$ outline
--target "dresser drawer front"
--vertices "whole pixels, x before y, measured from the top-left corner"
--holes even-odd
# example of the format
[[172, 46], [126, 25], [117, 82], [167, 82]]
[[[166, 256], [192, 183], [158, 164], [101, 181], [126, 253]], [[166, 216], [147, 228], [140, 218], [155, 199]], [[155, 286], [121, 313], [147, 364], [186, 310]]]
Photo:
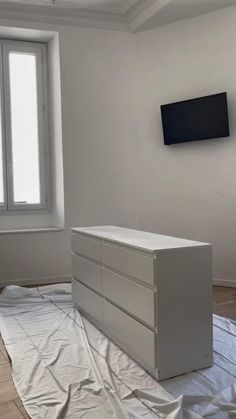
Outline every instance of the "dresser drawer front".
[[150, 285], [154, 285], [153, 256], [152, 254], [147, 254], [130, 250], [124, 247], [108, 243], [104, 243], [103, 250], [103, 263], [107, 266], [123, 273], [129, 275], [138, 280]]
[[87, 260], [75, 254], [72, 254], [72, 272], [73, 276], [80, 280], [83, 283], [89, 287], [100, 293], [102, 293], [102, 268], [101, 266]]
[[71, 244], [72, 250], [101, 263], [102, 261], [102, 240], [98, 239], [91, 238], [84, 235], [82, 235], [78, 233], [72, 233], [71, 242]]
[[87, 288], [79, 282], [76, 280], [72, 279], [72, 293], [73, 301], [78, 307], [80, 309], [85, 312], [92, 318], [96, 321], [100, 323], [102, 322], [102, 298]]
[[127, 279], [122, 276], [104, 268], [103, 273], [103, 295], [138, 318], [152, 327], [155, 327], [154, 320], [154, 291], [151, 290], [143, 286], [138, 284], [131, 280]]
[[126, 347], [128, 352], [137, 359], [144, 362], [145, 365], [151, 368], [155, 368], [155, 333], [150, 330], [108, 302], [104, 300], [103, 305], [103, 317], [104, 327], [111, 336]]

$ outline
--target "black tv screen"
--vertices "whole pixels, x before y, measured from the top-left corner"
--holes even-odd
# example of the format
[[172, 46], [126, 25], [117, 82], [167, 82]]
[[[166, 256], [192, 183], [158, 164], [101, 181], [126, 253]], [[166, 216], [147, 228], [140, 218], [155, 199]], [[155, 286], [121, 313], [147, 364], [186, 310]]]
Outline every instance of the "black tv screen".
[[167, 145], [185, 142], [204, 140], [229, 136], [228, 110], [227, 107], [227, 94], [225, 93], [221, 93], [185, 101], [162, 105], [161, 110], [164, 139], [164, 143]]

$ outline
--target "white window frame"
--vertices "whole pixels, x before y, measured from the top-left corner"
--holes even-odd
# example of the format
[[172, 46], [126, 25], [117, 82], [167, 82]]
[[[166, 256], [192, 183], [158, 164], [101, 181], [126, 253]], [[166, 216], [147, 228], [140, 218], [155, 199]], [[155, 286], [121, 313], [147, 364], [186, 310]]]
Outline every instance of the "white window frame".
[[[22, 213], [36, 213], [44, 211], [48, 212], [51, 208], [51, 197], [49, 157], [48, 130], [47, 105], [47, 49], [46, 44], [33, 42], [5, 40], [0, 40], [0, 46], [1, 50], [0, 59], [0, 82], [2, 87], [0, 92], [1, 114], [2, 119], [3, 167], [4, 195], [4, 205], [0, 205], [1, 214]], [[13, 178], [12, 155], [11, 111], [10, 94], [9, 56], [9, 55], [10, 52], [22, 52], [36, 55], [37, 85], [38, 113], [38, 135], [39, 157], [40, 181], [40, 203], [36, 204], [14, 203], [13, 194]]]

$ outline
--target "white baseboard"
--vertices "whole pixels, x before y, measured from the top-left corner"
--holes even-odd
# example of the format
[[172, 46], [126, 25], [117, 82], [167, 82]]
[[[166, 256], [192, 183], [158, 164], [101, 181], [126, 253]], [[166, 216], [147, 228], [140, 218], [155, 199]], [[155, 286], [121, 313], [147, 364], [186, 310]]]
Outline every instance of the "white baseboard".
[[221, 286], [226, 287], [236, 288], [236, 280], [220, 279], [213, 279], [213, 285], [217, 286]]
[[[0, 289], [10, 285], [26, 286], [31, 285], [44, 285], [56, 283], [71, 282], [72, 276], [69, 275], [67, 276], [46, 277], [40, 278], [36, 278], [18, 279], [6, 281], [0, 281]], [[213, 279], [213, 285], [218, 286], [236, 288], [236, 280], [220, 279]]]
[[26, 286], [31, 285], [45, 285], [55, 283], [71, 282], [72, 277], [68, 275], [68, 276], [45, 277], [43, 278], [18, 279], [6, 281], [0, 281], [0, 288], [3, 288], [10, 285]]

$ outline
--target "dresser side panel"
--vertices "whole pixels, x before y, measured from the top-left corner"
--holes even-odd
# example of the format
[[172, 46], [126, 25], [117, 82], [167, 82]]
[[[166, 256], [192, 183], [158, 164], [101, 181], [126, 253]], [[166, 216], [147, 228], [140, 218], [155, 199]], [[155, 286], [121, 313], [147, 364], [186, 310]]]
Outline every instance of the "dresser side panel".
[[212, 344], [212, 268], [211, 245], [207, 246], [167, 250], [158, 252], [157, 259], [157, 345], [158, 379], [163, 379], [198, 369], [211, 366], [213, 353]]

